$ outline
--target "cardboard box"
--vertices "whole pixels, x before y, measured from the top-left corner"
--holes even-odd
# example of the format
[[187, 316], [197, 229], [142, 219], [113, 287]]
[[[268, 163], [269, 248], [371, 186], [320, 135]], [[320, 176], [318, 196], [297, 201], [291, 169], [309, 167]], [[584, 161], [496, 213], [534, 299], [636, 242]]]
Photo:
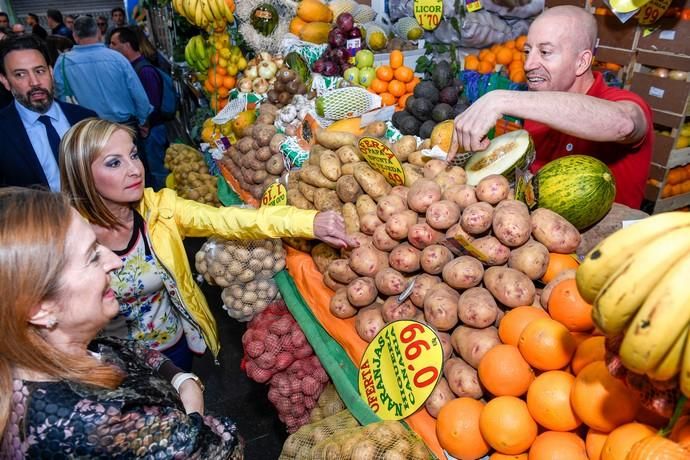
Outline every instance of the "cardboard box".
[[690, 91], [690, 82], [660, 78], [647, 73], [635, 72], [632, 78], [630, 90], [641, 96], [653, 109], [655, 109], [681, 115], [686, 113], [686, 108]]
[[690, 56], [690, 21], [685, 21], [674, 18], [662, 18], [654, 24], [655, 30], [650, 34], [645, 37], [643, 32], [640, 36], [637, 46], [640, 49], [680, 54]]
[[551, 7], [566, 5], [571, 5], [585, 8], [587, 5], [587, 0], [545, 0], [545, 6], [550, 8]]
[[636, 48], [639, 30], [637, 26], [637, 22], [634, 18], [622, 24], [617, 17], [610, 15], [595, 15], [598, 28], [598, 33], [597, 46], [603, 46], [628, 50], [632, 50]]
[[657, 199], [660, 195], [661, 190], [653, 185], [647, 184], [645, 189], [644, 198], [655, 203], [652, 212], [654, 214], [662, 212], [675, 210], [690, 205], [690, 193], [675, 196], [662, 199]]
[[631, 62], [634, 56], [634, 52], [631, 50], [622, 49], [603, 46], [598, 46], [595, 51], [595, 58], [600, 62], [609, 62], [621, 65], [625, 67]]
[[686, 56], [673, 53], [652, 51], [648, 50], [638, 49], [636, 60], [637, 63], [652, 68], [661, 67], [673, 70], [678, 70], [690, 72], [690, 56]]

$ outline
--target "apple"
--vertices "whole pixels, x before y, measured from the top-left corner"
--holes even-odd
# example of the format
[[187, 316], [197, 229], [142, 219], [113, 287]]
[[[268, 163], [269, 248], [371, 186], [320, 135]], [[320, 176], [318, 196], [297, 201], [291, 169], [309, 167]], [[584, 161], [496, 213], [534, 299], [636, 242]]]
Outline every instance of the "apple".
[[362, 69], [366, 67], [372, 67], [374, 63], [374, 55], [372, 51], [366, 49], [362, 49], [357, 52], [355, 56], [355, 63], [358, 68]]
[[373, 80], [374, 80], [376, 75], [374, 67], [364, 67], [359, 70], [359, 83], [363, 86], [368, 88]]
[[360, 70], [356, 67], [351, 67], [347, 69], [346, 69], [343, 75], [344, 79], [350, 82], [355, 84], [359, 84], [360, 78]]

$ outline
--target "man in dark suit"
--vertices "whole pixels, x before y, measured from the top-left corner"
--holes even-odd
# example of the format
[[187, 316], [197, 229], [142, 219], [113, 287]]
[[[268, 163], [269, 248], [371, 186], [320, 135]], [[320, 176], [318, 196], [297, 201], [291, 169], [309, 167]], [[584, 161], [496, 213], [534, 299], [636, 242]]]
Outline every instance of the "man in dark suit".
[[60, 191], [60, 178], [58, 161], [60, 140], [70, 127], [83, 119], [97, 116], [95, 112], [79, 106], [58, 101], [53, 98], [53, 76], [52, 69], [48, 63], [48, 52], [44, 42], [32, 34], [8, 38], [0, 43], [0, 81], [7, 90], [11, 91], [15, 101], [0, 111], [0, 186], [22, 186], [43, 185], [54, 191]]

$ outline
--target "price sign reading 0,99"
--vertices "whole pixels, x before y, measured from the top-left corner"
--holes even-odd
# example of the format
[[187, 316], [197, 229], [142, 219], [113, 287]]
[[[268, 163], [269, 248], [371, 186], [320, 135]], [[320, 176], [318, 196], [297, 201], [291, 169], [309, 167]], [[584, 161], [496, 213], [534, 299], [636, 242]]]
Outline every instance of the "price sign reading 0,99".
[[443, 362], [443, 351], [439, 338], [431, 328], [419, 322], [408, 320], [401, 320], [390, 323], [379, 332], [366, 349], [360, 364], [358, 383], [360, 395], [369, 406], [382, 420], [399, 420], [413, 414], [424, 404], [440, 379]]
[[371, 137], [362, 137], [359, 142], [359, 148], [362, 155], [371, 168], [382, 174], [389, 184], [394, 185], [405, 185], [405, 174], [401, 164], [390, 148], [378, 139]]
[[650, 25], [656, 23], [666, 12], [671, 4], [671, 0], [652, 0], [643, 5], [638, 12], [637, 16], [639, 24], [644, 25]]

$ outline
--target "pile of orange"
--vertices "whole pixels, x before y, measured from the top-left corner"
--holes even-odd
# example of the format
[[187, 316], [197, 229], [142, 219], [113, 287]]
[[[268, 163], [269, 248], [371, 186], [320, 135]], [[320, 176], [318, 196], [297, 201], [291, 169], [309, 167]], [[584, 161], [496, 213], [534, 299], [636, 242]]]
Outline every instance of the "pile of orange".
[[495, 71], [497, 65], [503, 66], [512, 82], [519, 83], [525, 83], [524, 63], [525, 57], [523, 52], [526, 36], [522, 35], [514, 40], [510, 40], [503, 43], [493, 45], [492, 47], [481, 50], [478, 55], [471, 54], [466, 56], [464, 60], [464, 70], [470, 70], [477, 71], [482, 74], [487, 74]]
[[690, 164], [677, 167], [670, 169], [667, 175], [665, 183], [661, 194], [661, 198], [665, 198], [690, 192]]
[[229, 93], [235, 86], [237, 82], [236, 77], [228, 74], [226, 68], [219, 66], [215, 66], [209, 69], [203, 87], [206, 90], [210, 97], [210, 106], [216, 113], [224, 108], [228, 101]]
[[368, 90], [379, 95], [382, 99], [382, 104], [388, 106], [397, 105], [399, 109], [404, 109], [407, 98], [412, 94], [415, 87], [420, 79], [414, 75], [414, 70], [404, 65], [404, 56], [402, 52], [398, 50], [392, 50], [389, 56], [389, 65], [383, 65], [376, 68], [376, 76], [369, 86]]

